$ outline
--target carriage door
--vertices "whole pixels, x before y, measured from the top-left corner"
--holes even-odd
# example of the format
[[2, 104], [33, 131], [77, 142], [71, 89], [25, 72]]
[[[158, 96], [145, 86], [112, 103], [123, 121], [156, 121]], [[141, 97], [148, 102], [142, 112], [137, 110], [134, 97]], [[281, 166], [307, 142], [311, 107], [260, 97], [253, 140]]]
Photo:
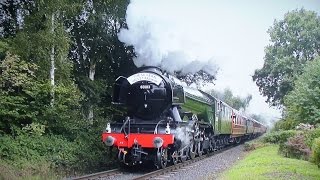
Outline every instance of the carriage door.
[[207, 107], [207, 111], [206, 109], [208, 121], [213, 127], [214, 128], [215, 128], [214, 123], [215, 125], [215, 118], [214, 109], [210, 107]]
[[221, 106], [221, 102], [219, 101], [215, 101], [215, 116], [214, 129], [215, 134], [220, 134], [221, 130], [221, 111], [222, 107]]

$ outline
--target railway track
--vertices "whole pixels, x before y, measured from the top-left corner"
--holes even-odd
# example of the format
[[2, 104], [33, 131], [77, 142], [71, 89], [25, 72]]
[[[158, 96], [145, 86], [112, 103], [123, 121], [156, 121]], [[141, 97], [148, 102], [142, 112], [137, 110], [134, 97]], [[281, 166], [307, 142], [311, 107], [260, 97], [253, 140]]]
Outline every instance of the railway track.
[[182, 163], [179, 163], [175, 165], [164, 168], [166, 169], [161, 169], [148, 173], [133, 179], [136, 180], [140, 180], [159, 179], [166, 179], [170, 178], [170, 175], [167, 175], [182, 168], [204, 159], [220, 153], [229, 149], [236, 146], [232, 145], [231, 145], [222, 149], [212, 152], [208, 154], [203, 155], [194, 159], [189, 160]]
[[118, 175], [120, 175], [123, 173], [119, 170], [121, 169], [111, 169], [113, 170], [104, 171], [100, 172], [87, 175], [86, 175], [79, 177], [72, 178], [72, 180], [89, 180], [98, 179], [107, 178], [107, 177], [109, 178], [114, 177]]
[[[178, 171], [184, 167], [188, 166], [196, 162], [200, 161], [204, 159], [220, 153], [227, 150], [239, 145], [240, 144], [236, 144], [234, 145], [230, 145], [223, 148], [215, 151], [208, 154], [205, 154], [199, 157], [193, 158], [195, 159], [190, 159], [182, 163], [178, 163], [178, 164], [166, 167], [166, 168], [153, 171], [144, 174], [133, 178], [131, 179], [137, 180], [158, 179], [167, 179], [170, 177], [170, 173], [172, 173], [176, 171]], [[120, 176], [124, 174], [123, 170], [119, 169], [115, 169], [111, 170], [105, 171], [78, 177], [72, 178], [72, 180], [84, 180], [103, 179], [116, 179]]]

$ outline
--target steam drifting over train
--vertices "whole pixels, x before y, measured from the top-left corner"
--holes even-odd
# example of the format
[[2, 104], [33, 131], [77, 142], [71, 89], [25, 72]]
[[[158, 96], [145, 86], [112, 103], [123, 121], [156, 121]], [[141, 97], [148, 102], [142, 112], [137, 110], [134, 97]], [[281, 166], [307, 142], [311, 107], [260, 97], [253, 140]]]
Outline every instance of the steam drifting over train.
[[157, 168], [164, 168], [169, 164], [173, 164], [194, 158], [208, 152], [213, 151], [231, 143], [238, 143], [242, 140], [253, 138], [265, 132], [266, 128], [263, 124], [249, 117], [243, 115], [225, 103], [210, 95], [202, 91], [184, 86], [174, 77], [163, 72], [158, 67], [145, 67], [143, 70], [127, 78], [123, 77], [119, 77], [115, 82], [113, 98], [113, 103], [127, 108], [127, 115], [123, 121], [114, 123], [108, 123], [106, 128], [102, 135], [102, 141], [108, 146], [116, 148], [118, 152], [118, 159], [122, 165], [134, 165], [143, 163], [151, 160]]

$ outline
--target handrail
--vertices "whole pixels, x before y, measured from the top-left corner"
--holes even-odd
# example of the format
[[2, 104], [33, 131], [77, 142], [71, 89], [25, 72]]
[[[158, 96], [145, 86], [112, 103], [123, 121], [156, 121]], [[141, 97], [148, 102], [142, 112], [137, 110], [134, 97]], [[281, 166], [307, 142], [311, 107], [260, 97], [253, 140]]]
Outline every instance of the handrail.
[[[122, 129], [124, 133], [127, 137], [130, 132], [130, 117], [126, 117], [126, 120], [122, 126], [120, 130], [121, 133]], [[129, 120], [129, 130], [128, 128], [129, 132], [127, 133], [126, 134], [125, 128], [124, 128], [128, 122]]]

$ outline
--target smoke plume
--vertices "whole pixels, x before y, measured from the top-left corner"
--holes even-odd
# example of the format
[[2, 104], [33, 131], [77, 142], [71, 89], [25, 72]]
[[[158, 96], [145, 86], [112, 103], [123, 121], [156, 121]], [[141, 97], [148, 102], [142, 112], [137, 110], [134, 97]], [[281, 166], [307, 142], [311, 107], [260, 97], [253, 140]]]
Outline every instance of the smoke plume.
[[189, 133], [192, 130], [188, 127], [178, 127], [172, 132], [175, 134], [175, 138], [180, 140], [182, 144], [182, 147], [184, 147], [190, 144], [192, 138]]
[[170, 73], [176, 72], [180, 72], [185, 74], [190, 73], [195, 73], [202, 70], [211, 75], [216, 75], [218, 69], [212, 57], [204, 55], [199, 44], [203, 39], [189, 38], [197, 35], [187, 31], [193, 25], [185, 23], [183, 18], [180, 19], [178, 23], [174, 21], [170, 17], [179, 15], [179, 10], [174, 10], [170, 9], [170, 5], [171, 1], [163, 1], [163, 5], [153, 9], [149, 9], [144, 6], [144, 3], [151, 3], [156, 1], [143, 1], [131, 0], [126, 12], [126, 20], [128, 29], [122, 29], [118, 35], [120, 41], [124, 42], [126, 45], [134, 47], [137, 56], [134, 60], [134, 62], [137, 67], [146, 66], [158, 66]]

